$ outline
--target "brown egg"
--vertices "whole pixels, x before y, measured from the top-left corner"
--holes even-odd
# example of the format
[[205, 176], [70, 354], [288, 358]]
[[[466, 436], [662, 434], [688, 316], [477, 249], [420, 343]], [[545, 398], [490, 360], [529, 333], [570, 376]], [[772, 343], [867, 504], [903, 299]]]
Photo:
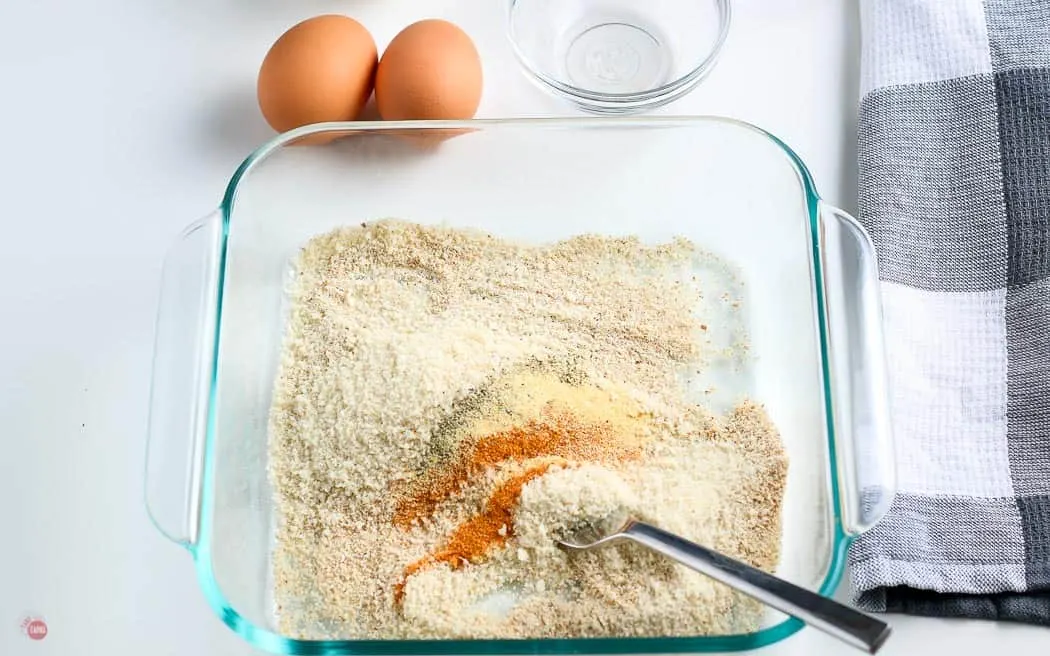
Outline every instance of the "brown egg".
[[482, 90], [482, 67], [476, 48], [468, 35], [455, 25], [443, 20], [430, 19], [414, 23], [400, 32], [389, 45], [380, 62], [376, 76], [376, 101], [380, 115], [387, 120], [468, 119], [474, 116], [480, 102]]
[[281, 132], [312, 123], [354, 120], [360, 113], [372, 91], [378, 56], [376, 45], [370, 33], [357, 21], [343, 15], [323, 15], [308, 19], [292, 27], [277, 40], [267, 54], [260, 69], [257, 88], [259, 105], [266, 120], [276, 130]]

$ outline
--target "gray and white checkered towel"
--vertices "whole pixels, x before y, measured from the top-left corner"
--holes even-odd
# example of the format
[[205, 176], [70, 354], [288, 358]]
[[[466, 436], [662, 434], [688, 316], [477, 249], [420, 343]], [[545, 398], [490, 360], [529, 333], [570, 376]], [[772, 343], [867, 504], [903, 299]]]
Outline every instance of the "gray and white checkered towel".
[[859, 605], [870, 610], [1020, 621], [1050, 625], [1050, 0], [862, 0], [862, 98], [859, 123], [860, 218], [873, 237], [880, 257], [894, 430], [897, 446], [899, 496], [888, 516], [851, 549], [850, 566]]

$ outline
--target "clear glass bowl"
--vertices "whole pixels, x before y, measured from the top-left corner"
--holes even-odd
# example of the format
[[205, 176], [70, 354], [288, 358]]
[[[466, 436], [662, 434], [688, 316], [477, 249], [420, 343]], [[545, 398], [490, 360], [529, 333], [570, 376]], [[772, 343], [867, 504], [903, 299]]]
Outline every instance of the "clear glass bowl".
[[[282, 342], [289, 264], [307, 239], [336, 227], [384, 217], [474, 227], [509, 238], [545, 242], [585, 232], [638, 236], [649, 242], [681, 235], [732, 264], [742, 278], [751, 356], [746, 370], [724, 372], [718, 388], [730, 397], [744, 393], [764, 404], [780, 432], [790, 461], [784, 503], [780, 576], [828, 595], [838, 586], [850, 540], [882, 518], [894, 495], [876, 265], [870, 241], [853, 219], [819, 200], [808, 172], [792, 151], [774, 137], [752, 126], [722, 118], [580, 118], [458, 122], [321, 124], [288, 132], [257, 150], [236, 170], [218, 210], [189, 228], [167, 257], [158, 317], [147, 456], [146, 502], [157, 528], [191, 552], [204, 597], [223, 621], [255, 647], [288, 654], [640, 653], [737, 651], [771, 644], [795, 633], [802, 623], [770, 611], [760, 632], [731, 636], [610, 639], [436, 641], [303, 641], [283, 635], [276, 629], [271, 561], [275, 520], [267, 467], [268, 413]], [[339, 135], [348, 136], [324, 146], [296, 146]]]
[[508, 34], [515, 51], [527, 74], [540, 85], [587, 111], [610, 114], [632, 113], [652, 109], [671, 102], [692, 90], [714, 67], [728, 33], [731, 17], [730, 0], [649, 0], [645, 2], [630, 0], [509, 0]]

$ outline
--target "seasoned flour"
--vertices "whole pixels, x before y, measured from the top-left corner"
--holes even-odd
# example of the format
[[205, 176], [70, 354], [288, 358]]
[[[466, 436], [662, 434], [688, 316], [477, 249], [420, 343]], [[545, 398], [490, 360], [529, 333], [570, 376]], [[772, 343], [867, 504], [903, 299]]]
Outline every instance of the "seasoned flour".
[[690, 390], [711, 358], [710, 328], [695, 310], [705, 290], [694, 272], [707, 256], [684, 240], [649, 247], [633, 239], [582, 236], [539, 248], [515, 244], [485, 234], [389, 221], [334, 232], [314, 239], [301, 251], [271, 415], [270, 469], [279, 520], [274, 558], [275, 597], [281, 633], [303, 638], [430, 638], [696, 635], [745, 632], [758, 628], [759, 605], [709, 579], [631, 545], [569, 556], [554, 543], [581, 523], [627, 512], [768, 570], [777, 565], [786, 459], [776, 431], [759, 405], [744, 401], [722, 417], [704, 410]]

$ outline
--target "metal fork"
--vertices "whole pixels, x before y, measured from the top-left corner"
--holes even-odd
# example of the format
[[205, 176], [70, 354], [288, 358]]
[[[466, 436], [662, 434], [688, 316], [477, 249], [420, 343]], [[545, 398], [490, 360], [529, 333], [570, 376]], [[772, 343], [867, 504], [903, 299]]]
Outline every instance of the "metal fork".
[[629, 518], [619, 529], [603, 534], [597, 526], [589, 523], [567, 539], [558, 542], [560, 546], [569, 551], [586, 551], [601, 548], [618, 542], [629, 541], [642, 545], [742, 592], [773, 608], [790, 615], [852, 646], [873, 654], [879, 650], [891, 633], [891, 627], [883, 621], [772, 575], [761, 570], [646, 523]]

